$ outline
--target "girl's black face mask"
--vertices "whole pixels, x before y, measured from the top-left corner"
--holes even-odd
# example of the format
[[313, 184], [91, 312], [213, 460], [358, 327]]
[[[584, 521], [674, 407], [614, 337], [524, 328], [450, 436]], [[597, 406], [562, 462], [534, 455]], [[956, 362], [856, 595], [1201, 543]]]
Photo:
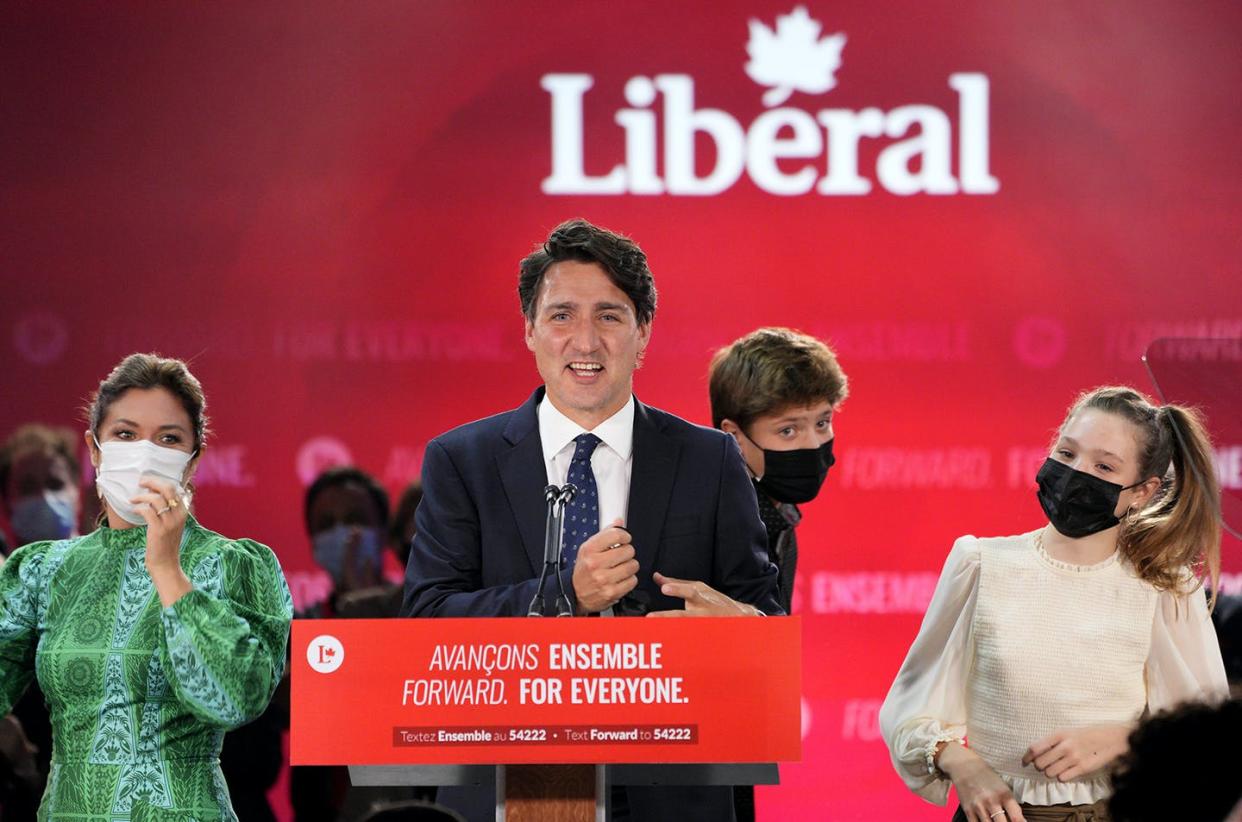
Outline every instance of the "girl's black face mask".
[[1041, 506], [1054, 528], [1065, 537], [1081, 538], [1106, 530], [1117, 525], [1120, 521], [1115, 515], [1120, 492], [1144, 484], [1140, 482], [1129, 486], [1122, 486], [1070, 467], [1049, 457], [1037, 474], [1036, 481], [1039, 487], [1037, 495]]
[[755, 480], [756, 487], [778, 502], [796, 504], [808, 502], [816, 497], [827, 475], [829, 469], [835, 462], [833, 451], [834, 438], [816, 448], [779, 451], [764, 449], [764, 473], [761, 479]]

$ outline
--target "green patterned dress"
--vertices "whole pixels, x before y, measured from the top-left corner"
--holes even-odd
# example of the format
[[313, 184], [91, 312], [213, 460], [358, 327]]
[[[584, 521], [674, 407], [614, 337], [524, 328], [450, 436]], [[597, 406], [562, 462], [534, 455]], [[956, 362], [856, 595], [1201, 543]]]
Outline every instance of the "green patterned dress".
[[223, 732], [256, 718], [265, 708], [283, 672], [292, 606], [288, 588], [273, 552], [249, 540], [231, 540], [201, 527], [191, 516], [181, 542], [181, 565], [195, 588], [169, 607], [163, 609], [144, 564], [146, 527], [116, 530], [105, 527], [78, 539], [34, 543], [17, 550], [0, 569], [0, 714], [7, 713], [35, 673], [50, 708], [54, 743], [51, 770], [39, 820], [236, 820], [218, 762]]

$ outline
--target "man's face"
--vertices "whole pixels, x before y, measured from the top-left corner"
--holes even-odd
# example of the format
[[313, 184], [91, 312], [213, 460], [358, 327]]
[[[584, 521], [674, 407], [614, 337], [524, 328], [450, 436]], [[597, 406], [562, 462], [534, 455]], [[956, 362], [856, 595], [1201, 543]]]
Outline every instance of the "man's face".
[[537, 296], [533, 321], [526, 321], [525, 337], [528, 348], [535, 354], [537, 366], [547, 388], [547, 396], [558, 410], [589, 431], [620, 409], [632, 393], [632, 375], [651, 335], [650, 323], [638, 324], [632, 300], [610, 280], [603, 268], [595, 263], [564, 261], [553, 264], [544, 274]]

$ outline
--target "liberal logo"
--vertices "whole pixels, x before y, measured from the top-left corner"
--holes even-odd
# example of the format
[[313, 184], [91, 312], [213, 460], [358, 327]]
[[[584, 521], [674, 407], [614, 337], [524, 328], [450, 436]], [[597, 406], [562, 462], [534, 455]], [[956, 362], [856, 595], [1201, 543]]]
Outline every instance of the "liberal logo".
[[771, 87], [762, 97], [765, 106], [772, 107], [785, 103], [795, 90], [809, 94], [823, 94], [836, 86], [835, 72], [841, 65], [841, 53], [846, 41], [846, 34], [840, 33], [820, 39], [821, 24], [809, 17], [805, 7], [799, 6], [789, 15], [778, 16], [775, 32], [756, 19], [749, 20], [750, 34], [747, 51], [752, 60], [746, 65], [746, 73], [756, 83]]
[[336, 637], [329, 635], [318, 635], [308, 644], [306, 652], [307, 662], [313, 670], [325, 674], [335, 672], [344, 661], [345, 651], [342, 644]]
[[[586, 139], [583, 114], [586, 94], [595, 84], [590, 73], [550, 73], [541, 78], [541, 87], [550, 94], [552, 113], [552, 169], [541, 188], [549, 195], [654, 195], [709, 196], [725, 192], [746, 174], [759, 189], [775, 195], [794, 196], [812, 192], [827, 196], [869, 195], [876, 184], [894, 195], [996, 194], [1001, 184], [989, 171], [989, 80], [983, 73], [951, 73], [946, 84], [958, 94], [956, 125], [946, 111], [928, 104], [908, 104], [885, 112], [878, 108], [824, 108], [814, 112], [786, 105], [795, 95], [823, 95], [837, 86], [846, 36], [843, 32], [821, 37], [822, 26], [801, 5], [787, 15], [778, 15], [774, 29], [753, 18], [750, 22], [745, 73], [766, 90], [761, 97], [766, 110], [745, 127], [726, 110], [696, 106], [694, 77], [682, 73], [631, 77], [622, 89], [626, 107], [617, 109], [612, 120], [624, 131], [625, 158], [604, 175], [585, 174]], [[864, 140], [883, 141], [872, 174], [859, 168], [859, 145]], [[696, 141], [703, 136], [715, 144], [715, 164], [702, 175], [696, 163]]]

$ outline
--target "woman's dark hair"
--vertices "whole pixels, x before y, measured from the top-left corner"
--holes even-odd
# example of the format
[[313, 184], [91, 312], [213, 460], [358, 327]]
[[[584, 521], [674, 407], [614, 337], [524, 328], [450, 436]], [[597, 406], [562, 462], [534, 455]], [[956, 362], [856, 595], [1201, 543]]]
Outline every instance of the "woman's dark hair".
[[323, 471], [307, 488], [304, 500], [304, 519], [308, 534], [312, 533], [311, 510], [316, 499], [324, 491], [330, 488], [351, 485], [356, 485], [363, 489], [373, 500], [380, 516], [380, 530], [386, 533], [389, 520], [389, 497], [382, 485], [370, 474], [353, 466], [336, 466]]
[[556, 227], [545, 242], [521, 261], [518, 290], [522, 311], [528, 321], [534, 322], [539, 287], [548, 268], [555, 263], [569, 260], [599, 264], [614, 284], [627, 295], [634, 305], [637, 323], [641, 325], [651, 323], [657, 306], [657, 293], [645, 254], [635, 242], [628, 238], [580, 219], [572, 219]]
[[130, 389], [164, 388], [175, 396], [188, 414], [192, 426], [195, 452], [201, 448], [209, 431], [205, 396], [200, 383], [190, 372], [184, 362], [178, 359], [161, 357], [153, 353], [134, 353], [123, 359], [101, 383], [91, 398], [85, 412], [90, 431], [98, 437], [99, 429], [112, 403]]

